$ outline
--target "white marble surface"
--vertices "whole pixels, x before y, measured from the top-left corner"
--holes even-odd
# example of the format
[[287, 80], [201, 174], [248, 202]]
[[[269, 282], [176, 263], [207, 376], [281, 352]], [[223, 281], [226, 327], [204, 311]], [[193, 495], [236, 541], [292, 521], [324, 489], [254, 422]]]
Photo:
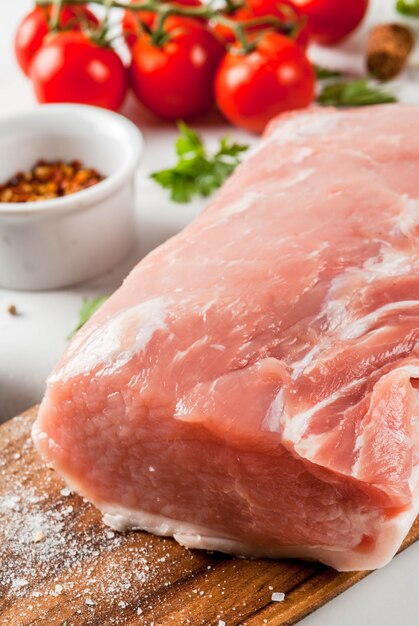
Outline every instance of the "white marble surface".
[[[82, 296], [110, 293], [119, 285], [123, 277], [141, 256], [179, 230], [199, 212], [206, 202], [199, 201], [186, 205], [173, 205], [166, 196], [147, 176], [150, 172], [172, 162], [172, 146], [176, 132], [173, 126], [161, 123], [153, 119], [130, 100], [123, 111], [141, 126], [146, 138], [145, 156], [137, 175], [137, 244], [131, 255], [120, 267], [88, 284], [64, 291], [37, 293], [0, 290], [0, 420], [8, 418], [39, 400], [42, 394], [45, 377], [66, 345], [66, 336], [75, 324]], [[397, 558], [383, 570], [376, 572], [347, 592], [301, 622], [305, 626], [417, 626], [419, 621], [419, 543]], [[27, 0], [11, 1], [0, 0], [1, 13], [0, 26], [0, 115], [35, 106], [30, 84], [19, 72], [12, 54], [13, 33], [17, 23], [32, 4]], [[394, 18], [393, 0], [373, 0], [366, 27], [341, 47], [332, 51], [316, 49], [312, 53], [317, 61], [357, 73], [362, 72], [363, 60], [360, 52], [368, 24]], [[254, 138], [228, 127], [216, 115], [196, 125], [211, 145], [222, 133], [231, 132], [239, 139], [254, 142]], [[407, 102], [419, 102], [419, 84], [416, 70], [412, 67], [394, 86], [400, 98]], [[19, 317], [11, 317], [6, 311], [8, 304], [15, 304], [20, 313]], [[415, 65], [418, 54], [412, 58]]]

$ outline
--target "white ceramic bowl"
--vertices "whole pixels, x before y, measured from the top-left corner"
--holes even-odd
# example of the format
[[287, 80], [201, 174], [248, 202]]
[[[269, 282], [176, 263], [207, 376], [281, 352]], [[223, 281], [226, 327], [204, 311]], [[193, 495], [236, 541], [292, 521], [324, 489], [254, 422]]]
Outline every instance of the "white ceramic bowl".
[[17, 172], [31, 169], [39, 159], [70, 161], [76, 159], [82, 161], [85, 166], [96, 168], [106, 179], [90, 188], [65, 197], [37, 202], [17, 203], [0, 203], [0, 286], [16, 289], [40, 290], [68, 286], [96, 276], [118, 263], [128, 252], [133, 242], [134, 232], [134, 201], [133, 190], [134, 176], [143, 148], [143, 138], [136, 126], [122, 116], [99, 108], [80, 105], [42, 105], [34, 110], [12, 116], [0, 118], [0, 183], [5, 181]]

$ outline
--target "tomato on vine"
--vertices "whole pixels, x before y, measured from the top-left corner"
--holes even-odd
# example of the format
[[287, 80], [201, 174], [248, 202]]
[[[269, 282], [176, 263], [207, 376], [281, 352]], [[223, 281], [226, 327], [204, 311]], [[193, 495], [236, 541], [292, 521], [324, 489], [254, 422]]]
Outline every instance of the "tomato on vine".
[[291, 25], [290, 34], [296, 33], [294, 39], [299, 45], [305, 49], [309, 42], [310, 36], [306, 16], [297, 8], [292, 0], [247, 0], [252, 17], [256, 18], [268, 16], [273, 16]]
[[98, 106], [113, 110], [118, 110], [123, 102], [127, 89], [127, 72], [120, 58], [112, 48], [95, 43], [86, 34], [79, 32], [62, 32], [51, 36], [38, 51], [32, 61], [30, 68], [30, 75], [38, 101], [42, 103], [63, 102], [73, 102]]
[[171, 16], [165, 20], [161, 32], [146, 33], [139, 37], [132, 50], [131, 75], [131, 85], [139, 101], [155, 114], [168, 120], [189, 119], [207, 113], [214, 105], [214, 78], [220, 62], [225, 52], [224, 46], [218, 40], [205, 26], [201, 21], [189, 18]]
[[[24, 73], [29, 77], [29, 70], [32, 59], [43, 43], [45, 38], [50, 33], [50, 21], [53, 15], [53, 8], [51, 5], [47, 7], [36, 7], [25, 16], [18, 26], [14, 41], [15, 55], [19, 65]], [[96, 28], [99, 24], [98, 18], [87, 7], [71, 5], [64, 5], [61, 10], [58, 25], [60, 29], [67, 29], [75, 31], [79, 31], [85, 26]]]
[[266, 32], [259, 37], [255, 43], [249, 42], [250, 52], [240, 50], [241, 44], [234, 45], [221, 64], [216, 77], [215, 86], [217, 103], [221, 111], [230, 122], [253, 132], [262, 132], [270, 119], [281, 112], [305, 107], [313, 101], [315, 86], [315, 76], [311, 65], [300, 46], [280, 33]]
[[[282, 29], [278, 26], [278, 30], [284, 34], [289, 34], [301, 47], [306, 48], [309, 42], [309, 32], [307, 24], [307, 18], [296, 8], [291, 0], [247, 0], [245, 4], [236, 9], [225, 13], [225, 17], [236, 22], [244, 23], [252, 21], [256, 19], [259, 22], [257, 26], [250, 26], [245, 29], [249, 32], [259, 31], [267, 28], [271, 25], [268, 19], [265, 23], [261, 18], [275, 18], [283, 24]], [[221, 38], [228, 44], [234, 42], [236, 38], [233, 29], [221, 22], [213, 19], [213, 28], [217, 35]]]
[[[303, 107], [310, 103], [314, 94], [314, 72], [304, 53], [308, 41], [307, 20], [295, 6], [296, 0], [243, 0], [226, 0], [224, 8], [216, 8], [202, 0], [130, 0], [130, 9], [125, 8], [122, 18], [123, 32], [131, 52], [129, 75], [133, 92], [142, 104], [159, 117], [170, 120], [189, 119], [207, 113], [217, 100], [220, 109], [230, 122], [259, 133], [272, 116], [283, 111]], [[19, 62], [32, 79], [36, 96], [40, 102], [79, 102], [117, 110], [121, 105], [127, 90], [128, 74], [120, 58], [107, 41], [112, 34], [108, 12], [121, 4], [119, 0], [91, 0], [107, 6], [107, 14], [101, 24], [84, 5], [84, 0], [61, 0], [56, 4], [61, 13], [55, 14], [49, 0], [38, 0], [38, 6], [26, 19], [32, 35], [24, 42], [25, 28], [21, 24], [16, 41]], [[226, 38], [235, 41], [226, 53]], [[304, 0], [306, 4], [322, 0]], [[224, 40], [217, 36], [218, 31], [224, 36]]]
[[[134, 11], [127, 9], [124, 12], [122, 20], [122, 28], [125, 40], [129, 48], [132, 48], [136, 42], [138, 38], [142, 33], [141, 26], [141, 22], [150, 28], [152, 28], [156, 20], [156, 14], [149, 11]], [[177, 0], [172, 4], [184, 7], [198, 7], [202, 6], [201, 0]], [[162, 3], [170, 1], [168, 0], [162, 0]], [[136, 2], [136, 0], [131, 0], [131, 3]]]

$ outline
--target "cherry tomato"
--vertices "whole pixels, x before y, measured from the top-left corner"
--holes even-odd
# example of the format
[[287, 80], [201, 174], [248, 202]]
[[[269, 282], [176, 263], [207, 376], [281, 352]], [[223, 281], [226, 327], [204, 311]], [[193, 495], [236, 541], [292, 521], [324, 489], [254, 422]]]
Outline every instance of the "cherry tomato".
[[[29, 13], [24, 18], [20, 23], [17, 29], [14, 42], [16, 58], [21, 68], [26, 75], [29, 75], [29, 69], [32, 59], [41, 46], [45, 37], [49, 32], [49, 21], [52, 11], [52, 7], [36, 7]], [[61, 11], [59, 25], [61, 29], [68, 28], [75, 31], [80, 31], [84, 24], [86, 24], [91, 27], [96, 27], [99, 23], [97, 18], [88, 8], [81, 6], [72, 6], [68, 5], [63, 7]]]
[[285, 22], [293, 21], [296, 25], [296, 35], [294, 40], [305, 49], [309, 42], [309, 31], [306, 17], [295, 5], [292, 0], [247, 0], [252, 18], [256, 18], [266, 16], [273, 16]]
[[224, 47], [212, 33], [200, 22], [193, 19], [177, 17], [169, 17], [165, 23], [166, 40], [160, 45], [156, 45], [149, 34], [141, 35], [132, 51], [131, 82], [133, 89], [140, 102], [158, 116], [171, 120], [191, 118], [208, 112], [214, 104], [214, 77], [224, 52]]
[[326, 45], [337, 43], [351, 33], [361, 22], [368, 8], [368, 0], [293, 0], [296, 7], [304, 14], [308, 17], [308, 24], [310, 32], [314, 39], [320, 43]]
[[98, 106], [113, 110], [119, 110], [127, 90], [127, 72], [120, 58], [112, 48], [102, 47], [89, 40], [87, 36], [79, 32], [61, 32], [47, 40], [36, 54], [31, 64], [30, 74], [38, 101], [42, 103], [61, 102], [74, 102]]
[[[124, 38], [126, 43], [129, 48], [132, 48], [141, 34], [141, 31], [139, 22], [140, 16], [140, 12], [134, 12], [130, 10], [125, 10], [123, 14], [122, 21], [122, 26]], [[151, 26], [152, 25], [147, 22], [152, 21], [147, 17], [153, 15], [147, 11], [147, 13], [143, 11], [141, 17], [144, 22]]]
[[315, 76], [311, 65], [301, 48], [287, 37], [278, 33], [267, 32], [260, 38], [253, 51], [247, 54], [238, 54], [237, 43], [226, 56], [221, 64], [216, 77], [215, 87], [218, 106], [227, 119], [234, 124], [254, 132], [262, 132], [271, 118], [284, 111], [306, 107], [314, 98]]
[[[300, 11], [293, 5], [292, 0], [247, 0], [246, 4], [232, 13], [225, 14], [228, 18], [238, 22], [247, 22], [256, 18], [267, 17], [275, 17], [282, 21], [286, 22], [293, 21], [296, 25], [296, 32], [295, 41], [305, 49], [309, 41], [309, 32], [307, 24], [307, 17], [302, 15]], [[224, 25], [215, 21], [212, 27], [217, 36], [223, 40], [226, 44], [232, 43], [236, 40], [234, 33], [231, 29]], [[248, 27], [247, 32], [259, 31], [270, 26], [269, 21], [265, 24], [262, 23], [258, 26]]]
[[[155, 13], [147, 11], [141, 11], [135, 12], [128, 10], [123, 13], [122, 24], [125, 40], [129, 48], [133, 47], [136, 41], [141, 34], [139, 19], [152, 29], [155, 22]], [[177, 4], [181, 6], [197, 7], [202, 5], [201, 0], [177, 0], [172, 4]], [[130, 0], [132, 4], [138, 0]], [[163, 3], [171, 0], [161, 0]]]

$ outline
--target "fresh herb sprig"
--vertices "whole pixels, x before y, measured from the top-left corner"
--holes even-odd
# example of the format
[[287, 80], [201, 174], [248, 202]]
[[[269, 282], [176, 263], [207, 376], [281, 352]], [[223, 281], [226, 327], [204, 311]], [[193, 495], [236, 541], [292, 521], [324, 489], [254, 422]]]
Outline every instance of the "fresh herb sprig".
[[87, 296], [83, 298], [81, 307], [79, 311], [79, 320], [76, 326], [70, 334], [69, 333], [68, 339], [71, 339], [93, 315], [104, 303], [108, 298], [110, 296], [101, 296], [101, 297], [89, 299]]
[[334, 70], [327, 68], [314, 64], [313, 67], [317, 80], [321, 81], [323, 80], [327, 80], [333, 78], [338, 78], [342, 76], [342, 74], [340, 71]]
[[347, 82], [343, 81], [325, 85], [318, 96], [317, 101], [324, 105], [331, 105], [339, 107], [362, 106], [397, 102], [397, 98], [393, 94], [379, 86], [375, 86], [365, 79], [359, 79]]
[[400, 14], [405, 15], [412, 17], [419, 17], [419, 0], [397, 0], [396, 5], [396, 9]]
[[164, 188], [170, 191], [171, 200], [180, 203], [188, 203], [196, 194], [206, 198], [229, 177], [240, 162], [240, 155], [248, 149], [248, 145], [239, 144], [231, 141], [228, 136], [221, 139], [218, 151], [214, 155], [209, 155], [200, 136], [183, 122], [179, 122], [178, 126], [180, 134], [175, 144], [176, 153], [178, 157], [178, 161], [173, 167], [152, 173], [151, 178]]

